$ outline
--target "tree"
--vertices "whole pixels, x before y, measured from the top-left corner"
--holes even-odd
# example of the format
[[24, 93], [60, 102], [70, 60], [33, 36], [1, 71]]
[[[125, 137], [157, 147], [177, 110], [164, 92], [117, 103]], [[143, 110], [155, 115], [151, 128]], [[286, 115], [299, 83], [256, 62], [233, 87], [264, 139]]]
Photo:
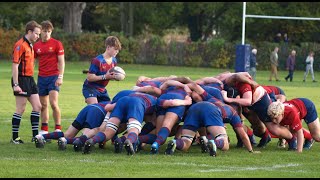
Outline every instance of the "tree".
[[120, 16], [121, 27], [121, 31], [127, 36], [132, 36], [133, 34], [134, 16], [133, 11], [134, 13], [134, 4], [131, 2], [120, 2], [120, 10], [121, 18]]
[[[197, 41], [201, 40], [205, 41], [211, 35], [213, 30], [217, 30], [219, 34], [219, 29], [222, 28], [221, 23], [222, 25], [224, 20], [223, 16], [232, 11], [233, 8], [237, 8], [237, 3], [231, 2], [185, 2], [183, 5], [184, 10], [181, 16], [182, 21], [187, 25], [190, 33], [190, 37], [192, 41]], [[232, 14], [236, 19], [239, 16]], [[230, 24], [228, 28], [226, 29], [230, 28]], [[241, 6], [238, 7], [241, 8]]]
[[82, 14], [86, 6], [86, 2], [64, 2], [64, 9], [65, 7], [64, 14], [64, 23], [63, 28], [65, 32], [70, 33], [78, 33], [82, 32], [82, 23], [81, 25]]

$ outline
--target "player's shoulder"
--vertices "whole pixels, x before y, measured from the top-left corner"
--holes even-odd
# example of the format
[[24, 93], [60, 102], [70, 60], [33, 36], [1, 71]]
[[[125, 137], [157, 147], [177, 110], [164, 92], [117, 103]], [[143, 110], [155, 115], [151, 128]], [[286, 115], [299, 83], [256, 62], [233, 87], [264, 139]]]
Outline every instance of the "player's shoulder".
[[21, 45], [27, 41], [23, 41], [25, 40], [22, 38], [19, 39], [19, 40], [15, 42], [15, 46], [20, 45]]
[[52, 37], [49, 39], [54, 42], [61, 43], [61, 41]]
[[92, 57], [91, 62], [91, 64], [96, 64], [97, 65], [102, 63], [105, 62], [105, 61], [102, 54], [100, 54], [94, 57]]
[[16, 42], [14, 45], [14, 50], [18, 51], [21, 50], [22, 50], [26, 47], [24, 46], [29, 46], [27, 42], [22, 38], [17, 41]]
[[117, 65], [117, 58], [116, 57], [112, 57], [112, 63], [116, 65]]
[[62, 46], [62, 42], [59, 40], [51, 37], [50, 39], [50, 43], [57, 44], [61, 44]]

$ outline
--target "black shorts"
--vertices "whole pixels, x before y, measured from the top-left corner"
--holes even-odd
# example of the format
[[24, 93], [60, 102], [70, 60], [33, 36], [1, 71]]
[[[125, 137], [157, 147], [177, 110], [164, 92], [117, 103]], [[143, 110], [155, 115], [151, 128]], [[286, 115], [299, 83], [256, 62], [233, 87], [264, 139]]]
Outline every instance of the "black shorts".
[[[38, 94], [38, 88], [34, 79], [32, 76], [19, 76], [18, 78], [18, 82], [19, 86], [22, 90], [24, 93], [21, 94], [17, 92], [14, 92], [15, 97], [16, 96], [20, 96], [29, 97], [33, 94]], [[11, 85], [13, 89], [13, 78], [11, 78]]]

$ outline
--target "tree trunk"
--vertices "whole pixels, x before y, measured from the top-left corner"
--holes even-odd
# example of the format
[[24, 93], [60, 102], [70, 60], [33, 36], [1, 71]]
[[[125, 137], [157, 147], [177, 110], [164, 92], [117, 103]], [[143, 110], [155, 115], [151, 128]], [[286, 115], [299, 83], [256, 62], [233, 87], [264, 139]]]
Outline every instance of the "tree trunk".
[[125, 32], [126, 28], [126, 24], [127, 20], [126, 19], [125, 2], [120, 2], [120, 19], [121, 27], [121, 31], [125, 33], [126, 31]]
[[121, 30], [127, 37], [129, 36], [133, 36], [133, 32], [134, 14], [134, 3], [132, 2], [120, 2], [120, 16], [121, 26]]
[[81, 33], [82, 31], [82, 25], [81, 23], [83, 10], [85, 9], [86, 5], [86, 3], [84, 2], [65, 2], [64, 19], [64, 24], [63, 28], [66, 33]]
[[129, 2], [129, 30], [128, 34], [129, 36], [133, 36], [133, 31], [134, 17], [134, 4], [133, 2]]

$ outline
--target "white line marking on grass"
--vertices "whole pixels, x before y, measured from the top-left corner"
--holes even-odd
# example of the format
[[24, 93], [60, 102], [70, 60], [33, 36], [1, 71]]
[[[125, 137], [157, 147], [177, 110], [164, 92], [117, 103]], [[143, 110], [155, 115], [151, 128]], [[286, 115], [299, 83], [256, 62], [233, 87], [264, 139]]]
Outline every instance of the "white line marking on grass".
[[[216, 172], [233, 171], [254, 171], [258, 170], [273, 171], [276, 169], [291, 167], [297, 167], [301, 165], [299, 164], [293, 164], [289, 163], [291, 164], [278, 165], [274, 165], [269, 167], [264, 166], [262, 167], [229, 167], [231, 166], [220, 168], [219, 170], [219, 168], [204, 170], [198, 170], [198, 172], [205, 172], [203, 173], [212, 172]], [[297, 172], [296, 170], [295, 172]]]
[[[48, 158], [44, 158], [42, 159], [41, 160], [41, 161], [56, 162], [69, 162], [76, 161], [88, 163], [88, 162], [95, 163], [99, 163], [108, 164], [116, 162], [114, 161], [107, 160], [105, 161], [97, 161], [93, 159], [87, 159], [73, 160], [67, 159], [61, 160], [63, 159]], [[7, 160], [11, 161], [15, 160], [22, 161], [34, 161], [38, 159], [34, 158], [19, 158], [9, 157], [0, 158], [3, 160]]]
[[207, 164], [202, 164], [188, 163], [173, 163], [176, 165], [181, 165], [186, 166], [187, 165], [192, 166], [196, 166], [199, 167], [197, 166], [206, 167], [211, 167]]
[[141, 164], [154, 165], [162, 165], [160, 166], [164, 165], [177, 166], [175, 165], [184, 166], [191, 166], [200, 167], [198, 166], [205, 167], [211, 167], [211, 166], [207, 164], [203, 164], [187, 163], [180, 163], [182, 162], [178, 163], [166, 163], [160, 162], [162, 163], [154, 162], [141, 162]]
[[[281, 169], [281, 172], [299, 172], [303, 173], [306, 171], [300, 170], [290, 170], [292, 171], [285, 169], [282, 168], [295, 167], [301, 166], [301, 164], [296, 164], [288, 163], [290, 164], [276, 165], [271, 166], [251, 167], [246, 167], [226, 166], [219, 166], [219, 168], [203, 170], [204, 169], [198, 170], [195, 171], [198, 172], [204, 173], [213, 172], [221, 172], [247, 171], [260, 171], [258, 170], [273, 171], [279, 169]], [[212, 167], [212, 165], [205, 164], [187, 163], [180, 162], [178, 163], [168, 163], [160, 162], [162, 163], [154, 162], [141, 162], [141, 164], [153, 165], [168, 166], [183, 166], [202, 167]]]

